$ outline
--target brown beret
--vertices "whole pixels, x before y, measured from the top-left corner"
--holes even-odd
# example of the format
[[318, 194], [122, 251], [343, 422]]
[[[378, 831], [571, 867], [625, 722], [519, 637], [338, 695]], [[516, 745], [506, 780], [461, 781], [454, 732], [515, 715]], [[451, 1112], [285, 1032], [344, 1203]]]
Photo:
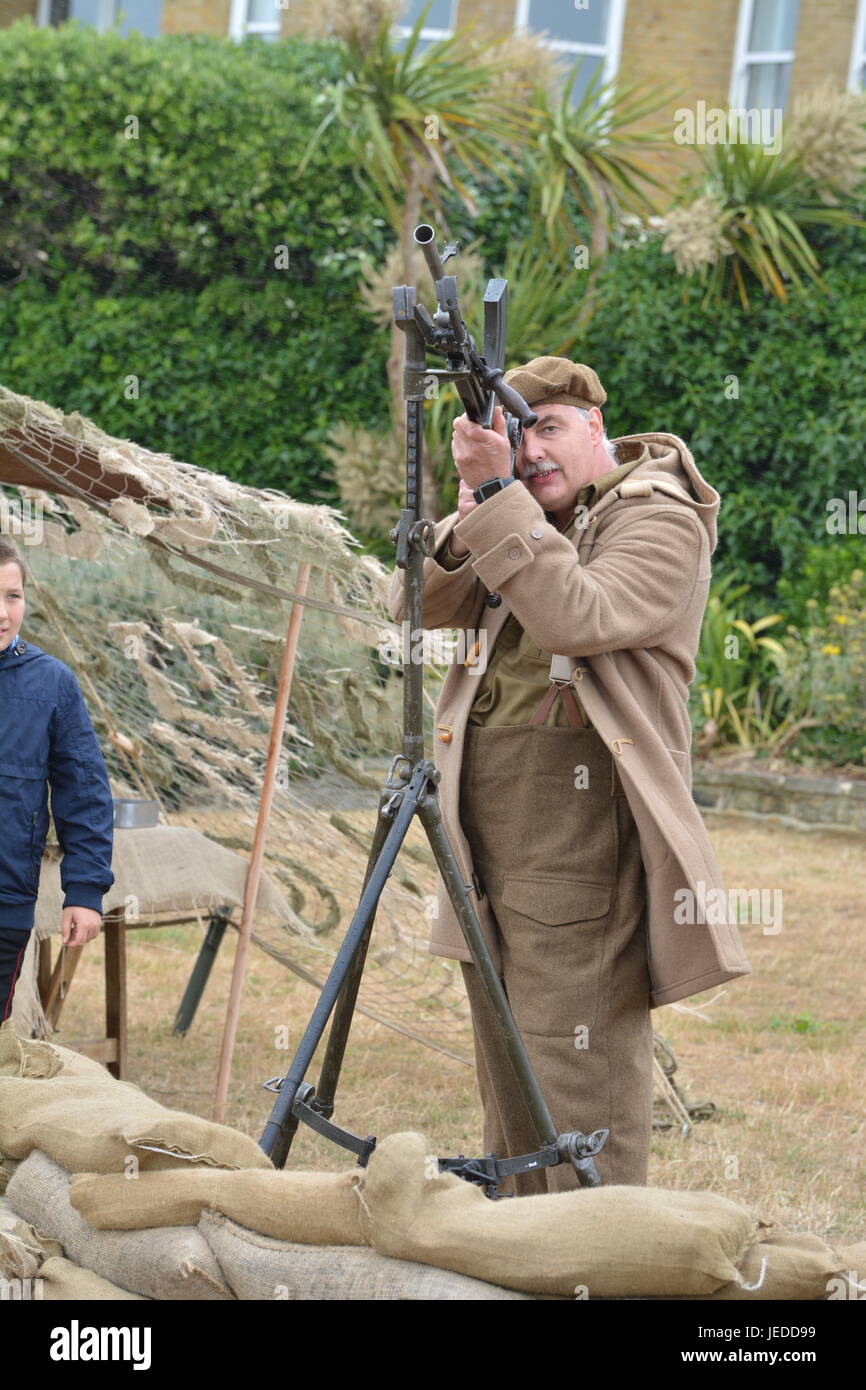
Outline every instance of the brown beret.
[[588, 366], [559, 357], [543, 356], [505, 373], [504, 381], [520, 393], [531, 408], [543, 404], [560, 404], [576, 406], [587, 410], [594, 406], [601, 407], [608, 398], [596, 373]]

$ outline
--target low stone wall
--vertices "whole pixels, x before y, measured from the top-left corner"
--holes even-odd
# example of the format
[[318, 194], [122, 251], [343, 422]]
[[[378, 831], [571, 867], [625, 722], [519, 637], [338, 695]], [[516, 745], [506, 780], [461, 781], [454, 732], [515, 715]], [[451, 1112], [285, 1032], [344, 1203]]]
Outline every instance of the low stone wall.
[[849, 780], [747, 770], [729, 770], [696, 763], [693, 772], [693, 797], [702, 810], [728, 811], [778, 818], [796, 825], [815, 825], [866, 831], [866, 780]]

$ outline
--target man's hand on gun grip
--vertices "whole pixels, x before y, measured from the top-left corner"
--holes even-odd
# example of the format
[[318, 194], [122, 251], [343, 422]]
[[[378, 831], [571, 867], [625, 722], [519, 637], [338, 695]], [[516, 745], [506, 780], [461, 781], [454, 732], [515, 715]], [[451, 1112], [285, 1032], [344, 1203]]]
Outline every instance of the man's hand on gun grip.
[[[472, 488], [461, 478], [459, 483], [458, 498], [458, 509], [460, 520], [476, 509], [479, 504], [474, 497]], [[456, 559], [469, 553], [469, 548], [463, 540], [452, 531], [448, 542], [451, 552]]]

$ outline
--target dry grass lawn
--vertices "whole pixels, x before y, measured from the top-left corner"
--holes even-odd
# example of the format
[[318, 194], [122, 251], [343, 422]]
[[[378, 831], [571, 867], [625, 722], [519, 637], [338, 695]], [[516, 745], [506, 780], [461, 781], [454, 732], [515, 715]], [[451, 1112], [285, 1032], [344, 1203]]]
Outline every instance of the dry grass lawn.
[[[655, 1011], [655, 1027], [674, 1048], [679, 1064], [678, 1078], [690, 1099], [715, 1101], [717, 1118], [697, 1125], [685, 1139], [670, 1130], [654, 1138], [649, 1181], [655, 1186], [713, 1190], [735, 1198], [770, 1220], [832, 1238], [866, 1239], [866, 1127], [864, 1123], [866, 844], [861, 836], [829, 831], [807, 833], [741, 817], [712, 815], [708, 822], [729, 886], [783, 890], [782, 930], [775, 936], [747, 923], [742, 928], [754, 974], [730, 985], [705, 1008], [709, 995]], [[194, 925], [137, 931], [129, 934], [130, 1078], [166, 1105], [209, 1116], [234, 943], [228, 934], [195, 1023], [184, 1040], [169, 1031], [202, 935]], [[334, 1118], [362, 1135], [420, 1128], [438, 1153], [481, 1152], [480, 1110], [471, 1069], [360, 1015], [355, 1022]], [[273, 1100], [259, 1083], [287, 1068], [290, 1053], [274, 1048], [275, 1030], [285, 1024], [296, 1046], [317, 997], [315, 990], [260, 951], [251, 951], [227, 1122], [258, 1138]], [[65, 1008], [58, 1040], [68, 1045], [99, 1034], [103, 1022], [102, 945], [88, 946]], [[290, 1157], [291, 1166], [339, 1168], [352, 1160], [302, 1127]]]

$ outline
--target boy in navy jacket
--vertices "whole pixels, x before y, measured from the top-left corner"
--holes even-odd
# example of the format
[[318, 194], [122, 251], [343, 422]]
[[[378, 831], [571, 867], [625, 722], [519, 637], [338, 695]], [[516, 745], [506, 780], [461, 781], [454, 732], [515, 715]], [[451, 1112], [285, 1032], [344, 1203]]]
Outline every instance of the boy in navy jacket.
[[113, 801], [103, 759], [77, 680], [68, 667], [18, 636], [25, 610], [26, 566], [15, 546], [0, 536], [0, 1024], [11, 1016], [12, 999], [34, 918], [42, 856], [49, 826], [48, 787], [58, 840], [62, 849], [61, 884], [64, 891], [62, 938], [64, 946], [79, 947], [98, 935], [101, 927], [102, 897], [114, 882], [111, 866], [113, 837]]

